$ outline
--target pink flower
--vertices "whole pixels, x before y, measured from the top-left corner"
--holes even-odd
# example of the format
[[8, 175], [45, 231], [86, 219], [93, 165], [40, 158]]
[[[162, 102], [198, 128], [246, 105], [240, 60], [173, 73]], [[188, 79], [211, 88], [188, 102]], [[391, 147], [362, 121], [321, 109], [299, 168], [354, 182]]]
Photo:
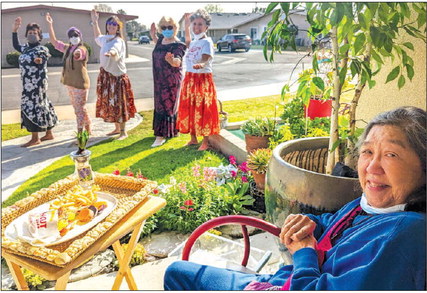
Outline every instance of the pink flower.
[[190, 199], [191, 200], [186, 200], [184, 203], [185, 206], [193, 206], [194, 204], [192, 200]]
[[116, 175], [120, 175], [120, 171], [117, 169], [113, 171], [112, 174]]
[[242, 177], [242, 182], [248, 182], [248, 180], [246, 176], [242, 176], [241, 179]]
[[195, 177], [199, 177], [200, 175], [200, 167], [201, 166], [197, 165], [193, 167], [192, 166], [193, 176]]
[[187, 191], [186, 182], [181, 182], [180, 184], [179, 182], [179, 187], [182, 193], [186, 193]]
[[153, 194], [158, 194], [159, 192], [159, 190], [158, 189], [154, 189], [153, 192]]
[[230, 172], [232, 177], [236, 177], [237, 176], [237, 172], [233, 170], [231, 171]]
[[236, 164], [236, 160], [235, 156], [231, 156], [233, 155], [229, 156], [229, 160], [230, 164], [235, 165]]
[[250, 169], [247, 167], [247, 163], [246, 161], [244, 162], [240, 165], [238, 167], [241, 171], [245, 173], [249, 172]]
[[186, 210], [191, 211], [195, 210], [193, 209], [195, 208], [189, 208]]
[[128, 171], [126, 175], [132, 177], [134, 177], [134, 173], [132, 171]]
[[183, 206], [182, 206], [180, 207], [179, 208], [179, 209], [184, 210], [188, 209], [187, 208]]

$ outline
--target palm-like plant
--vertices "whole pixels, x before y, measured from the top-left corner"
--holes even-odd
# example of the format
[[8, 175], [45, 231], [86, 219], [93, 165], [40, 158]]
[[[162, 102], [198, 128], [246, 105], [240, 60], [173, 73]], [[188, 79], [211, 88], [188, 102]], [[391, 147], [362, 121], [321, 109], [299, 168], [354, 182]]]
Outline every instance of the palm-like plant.
[[86, 148], [87, 143], [89, 139], [89, 134], [87, 130], [82, 130], [77, 133], [77, 137], [78, 147], [77, 155], [82, 154]]
[[268, 166], [268, 164], [272, 155], [272, 150], [267, 148], [262, 148], [256, 150], [252, 153], [249, 154], [247, 162], [247, 165], [251, 170], [256, 172], [260, 174], [265, 174], [267, 170]]

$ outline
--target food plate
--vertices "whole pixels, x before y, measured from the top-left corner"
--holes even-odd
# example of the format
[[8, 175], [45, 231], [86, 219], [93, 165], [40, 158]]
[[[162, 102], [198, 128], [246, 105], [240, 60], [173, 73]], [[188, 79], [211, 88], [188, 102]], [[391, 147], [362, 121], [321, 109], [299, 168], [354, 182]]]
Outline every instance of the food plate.
[[[106, 193], [97, 191], [96, 193], [99, 201], [107, 201], [107, 207], [98, 215], [89, 222], [81, 226], [77, 225], [72, 229], [65, 235], [54, 241], [49, 243], [44, 243], [38, 246], [51, 246], [59, 244], [70, 240], [89, 230], [104, 219], [113, 211], [117, 204], [117, 199], [111, 195]], [[19, 240], [27, 242], [34, 245], [36, 240], [30, 233], [28, 227], [28, 222], [29, 214], [36, 213], [41, 213], [47, 211], [52, 201], [43, 204], [23, 214], [14, 220], [6, 227], [5, 232], [5, 236], [10, 239], [15, 241]]]

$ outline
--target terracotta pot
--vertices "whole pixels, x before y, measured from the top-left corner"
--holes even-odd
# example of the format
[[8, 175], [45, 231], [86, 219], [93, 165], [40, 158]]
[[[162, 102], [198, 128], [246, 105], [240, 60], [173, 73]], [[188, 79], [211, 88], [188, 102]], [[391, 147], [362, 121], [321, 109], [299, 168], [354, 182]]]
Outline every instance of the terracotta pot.
[[254, 180], [256, 184], [257, 189], [263, 192], [264, 192], [265, 186], [265, 180], [266, 174], [261, 174], [255, 171], [252, 171], [252, 174], [254, 178]]
[[[273, 154], [269, 164], [266, 176], [265, 198], [266, 208], [266, 219], [279, 227], [283, 225], [284, 221], [289, 214], [308, 213], [315, 214], [319, 214], [327, 212], [335, 212], [345, 204], [362, 195], [358, 179], [333, 176], [324, 174], [328, 150], [328, 137], [322, 138], [306, 138], [289, 141], [278, 145], [273, 151]], [[290, 260], [290, 256], [287, 252], [282, 254], [286, 262]]]
[[332, 104], [332, 100], [320, 100], [310, 99], [310, 101], [308, 107], [304, 107], [306, 117], [308, 117], [311, 119], [313, 119], [317, 117], [329, 117], [331, 116]]
[[269, 140], [270, 136], [256, 136], [245, 134], [246, 149], [248, 153], [248, 154], [253, 152], [255, 150], [261, 148], [268, 148], [269, 144]]

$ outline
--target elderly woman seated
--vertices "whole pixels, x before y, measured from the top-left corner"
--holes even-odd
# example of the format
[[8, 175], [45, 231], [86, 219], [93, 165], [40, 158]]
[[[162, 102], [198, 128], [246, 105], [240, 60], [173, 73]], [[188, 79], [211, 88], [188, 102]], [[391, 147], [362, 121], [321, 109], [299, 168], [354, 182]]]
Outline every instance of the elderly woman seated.
[[283, 266], [274, 275], [260, 274], [249, 274], [182, 261], [174, 262], [165, 272], [164, 287], [168, 290], [425, 290], [426, 283], [426, 111], [413, 107], [402, 107], [397, 109], [379, 114], [368, 124], [360, 141], [358, 167], [359, 179], [363, 192], [361, 197], [347, 204], [334, 214], [329, 213], [318, 216], [301, 214], [288, 216], [281, 230], [280, 239], [293, 255], [293, 265]]

